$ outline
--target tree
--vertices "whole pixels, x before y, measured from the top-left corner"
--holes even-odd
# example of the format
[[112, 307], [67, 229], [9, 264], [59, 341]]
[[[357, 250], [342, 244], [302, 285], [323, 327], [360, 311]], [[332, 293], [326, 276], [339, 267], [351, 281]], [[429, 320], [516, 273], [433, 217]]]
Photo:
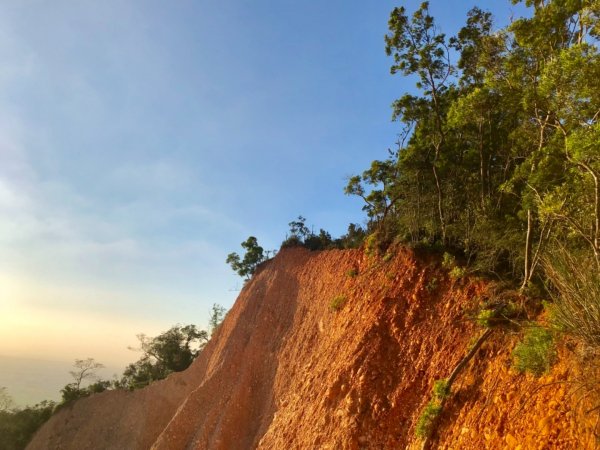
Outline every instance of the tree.
[[74, 385], [76, 389], [80, 389], [82, 384], [86, 380], [94, 380], [98, 378], [96, 371], [105, 367], [104, 365], [100, 363], [95, 361], [94, 358], [88, 358], [86, 359], [76, 359], [74, 364], [75, 370], [69, 371], [70, 375], [74, 378]]
[[[98, 388], [102, 385], [97, 374], [97, 370], [104, 368], [103, 364], [97, 362], [92, 358], [85, 359], [76, 359], [73, 366], [74, 366], [75, 370], [69, 371], [74, 380], [73, 382], [68, 384], [61, 390], [62, 398], [62, 404], [65, 405], [70, 403], [78, 399], [89, 395], [95, 392], [100, 392]], [[89, 386], [83, 387], [82, 384], [87, 381], [92, 381], [92, 380], [97, 382], [92, 389], [88, 389]]]
[[227, 257], [226, 261], [238, 275], [249, 280], [254, 273], [259, 264], [266, 260], [263, 247], [259, 246], [256, 237], [250, 236], [247, 240], [241, 243], [241, 245], [246, 251], [243, 259], [235, 252], [230, 253]]
[[444, 97], [448, 90], [448, 80], [453, 71], [450, 61], [450, 55], [444, 34], [438, 31], [434, 19], [429, 13], [429, 3], [424, 1], [409, 21], [404, 7], [396, 8], [392, 11], [389, 22], [390, 33], [385, 36], [386, 53], [395, 60], [391, 68], [392, 75], [400, 71], [403, 75], [418, 75], [417, 87], [423, 91], [428, 108], [424, 110], [422, 101], [415, 97], [407, 94], [394, 103], [394, 117], [410, 122], [415, 116], [415, 112], [419, 115], [425, 112], [429, 115], [419, 117], [421, 121], [426, 120], [431, 122], [429, 133], [429, 150], [432, 150], [431, 168], [435, 181], [437, 196], [437, 206], [443, 243], [446, 243], [446, 220], [441, 178], [439, 172], [440, 159], [446, 147], [446, 131]]
[[55, 410], [55, 402], [44, 401], [33, 406], [28, 406], [24, 408], [13, 408], [9, 410], [0, 410], [0, 450], [20, 450], [25, 448], [37, 430], [48, 420]]
[[154, 381], [166, 378], [170, 373], [186, 370], [209, 340], [208, 332], [204, 330], [198, 330], [195, 325], [176, 325], [165, 332], [155, 337], [149, 337], [141, 333], [137, 337], [140, 342], [140, 347], [132, 350], [137, 350], [143, 353], [142, 357], [136, 362], [128, 365], [118, 386], [132, 389], [145, 386]]
[[209, 333], [211, 337], [214, 334], [221, 324], [223, 320], [227, 310], [222, 306], [218, 304], [213, 304], [210, 314], [209, 319]]
[[[449, 40], [438, 30], [426, 1], [411, 15], [401, 6], [391, 12], [385, 43], [386, 54], [393, 57], [391, 72], [415, 77], [420, 94], [406, 94], [393, 102], [393, 119], [404, 123], [397, 150], [384, 160], [375, 160], [362, 174], [350, 178], [344, 193], [361, 197], [369, 220], [367, 232], [377, 232], [377, 240], [401, 240], [416, 245], [442, 245], [465, 256], [472, 267], [501, 278], [512, 277], [524, 287], [540, 278], [540, 262], [552, 239], [558, 239], [573, 250], [590, 252], [600, 268], [600, 99], [600, 9], [598, 0], [524, 0], [531, 13], [500, 30], [494, 30], [492, 14], [475, 7], [468, 14], [465, 26]], [[459, 58], [455, 67], [450, 61], [449, 47], [455, 49]]]

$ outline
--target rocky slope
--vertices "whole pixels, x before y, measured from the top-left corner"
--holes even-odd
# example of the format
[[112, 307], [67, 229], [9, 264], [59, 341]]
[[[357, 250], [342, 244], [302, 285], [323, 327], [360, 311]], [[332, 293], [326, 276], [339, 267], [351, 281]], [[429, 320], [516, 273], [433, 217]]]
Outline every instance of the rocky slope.
[[[391, 258], [369, 257], [359, 250], [312, 252], [299, 248], [281, 251], [275, 259], [264, 264], [245, 287], [212, 341], [189, 369], [137, 392], [105, 392], [80, 401], [56, 414], [37, 434], [28, 449], [212, 449], [216, 450], [281, 449], [392, 449], [421, 447], [413, 432], [422, 407], [427, 403], [434, 380], [447, 377], [480, 331], [466, 313], [487, 287], [479, 280], [452, 281], [432, 258], [416, 256], [411, 250], [396, 249]], [[486, 342], [455, 383], [453, 393], [430, 444], [432, 448], [465, 449], [594, 448], [592, 424], [579, 419], [572, 406], [577, 399], [569, 387], [577, 375], [567, 354], [549, 375], [538, 379], [514, 373], [510, 368], [510, 353], [517, 337], [497, 332]], [[330, 308], [332, 300], [337, 297], [339, 309]]]

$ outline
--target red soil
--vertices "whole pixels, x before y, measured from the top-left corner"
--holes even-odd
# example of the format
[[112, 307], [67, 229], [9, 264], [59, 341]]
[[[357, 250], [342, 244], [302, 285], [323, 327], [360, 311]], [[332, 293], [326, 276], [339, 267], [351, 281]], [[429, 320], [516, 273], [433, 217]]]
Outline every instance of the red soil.
[[[465, 314], [487, 287], [477, 279], [454, 283], [432, 258], [418, 257], [410, 250], [396, 249], [392, 258], [369, 257], [359, 250], [312, 252], [299, 248], [284, 250], [273, 260], [265, 264], [245, 287], [211, 343], [188, 370], [136, 392], [111, 391], [92, 396], [58, 412], [37, 434], [28, 449], [209, 449], [213, 450], [284, 449], [379, 449], [420, 448], [414, 431], [421, 409], [428, 401], [434, 380], [447, 377], [480, 330]], [[540, 379], [514, 373], [510, 368], [510, 354], [516, 338], [497, 332], [481, 349], [459, 377], [432, 440], [432, 448], [477, 449], [513, 448], [518, 449], [595, 448], [588, 422], [577, 420], [567, 382], [577, 376], [566, 355], [550, 374]], [[337, 310], [331, 309], [331, 300], [342, 295], [345, 303]]]

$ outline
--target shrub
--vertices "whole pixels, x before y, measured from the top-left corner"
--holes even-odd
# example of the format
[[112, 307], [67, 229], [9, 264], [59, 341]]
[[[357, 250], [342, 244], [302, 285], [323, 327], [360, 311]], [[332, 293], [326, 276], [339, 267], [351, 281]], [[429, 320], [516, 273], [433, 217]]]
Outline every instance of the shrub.
[[436, 290], [438, 286], [438, 279], [435, 277], [428, 281], [428, 282], [426, 286], [426, 290], [431, 293], [432, 292]]
[[418, 438], [425, 439], [429, 437], [433, 431], [435, 423], [443, 408], [442, 402], [450, 396], [450, 387], [447, 379], [435, 380], [432, 392], [432, 398], [424, 408], [417, 422], [415, 432]]
[[365, 254], [370, 257], [375, 255], [377, 252], [378, 237], [376, 232], [374, 232], [366, 237], [364, 241], [365, 244], [364, 249]]
[[463, 278], [466, 274], [466, 268], [455, 266], [450, 270], [449, 274], [450, 278], [455, 280], [458, 279]]
[[338, 295], [331, 300], [330, 305], [330, 309], [334, 311], [338, 311], [345, 305], [346, 301], [346, 297], [343, 295]]
[[353, 278], [357, 276], [358, 274], [358, 270], [355, 268], [350, 268], [346, 273], [347, 276], [351, 278]]
[[513, 351], [513, 366], [520, 372], [529, 372], [538, 377], [550, 369], [556, 357], [556, 351], [552, 334], [546, 329], [534, 323], [525, 333], [523, 340], [517, 345]]
[[286, 248], [299, 247], [303, 246], [303, 242], [302, 241], [298, 236], [294, 235], [292, 235], [284, 240], [281, 245], [282, 249]]
[[477, 324], [485, 328], [489, 328], [495, 325], [495, 319], [497, 319], [497, 313], [493, 310], [488, 309], [484, 309], [479, 312], [476, 318]]
[[454, 256], [447, 252], [444, 252], [442, 260], [442, 267], [449, 271], [449, 275], [451, 279], [456, 280], [461, 278], [466, 275], [466, 268], [461, 267], [457, 264], [456, 259]]
[[435, 422], [440, 414], [442, 410], [442, 406], [437, 400], [433, 399], [426, 405], [421, 414], [417, 422], [415, 432], [417, 436], [422, 439], [425, 439], [429, 437], [433, 431], [434, 426]]
[[394, 254], [389, 252], [385, 254], [382, 259], [383, 259], [384, 262], [388, 262], [393, 259]]
[[351, 223], [348, 227], [347, 233], [336, 240], [335, 244], [337, 248], [359, 248], [363, 243], [365, 239], [366, 232], [363, 228], [356, 224]]
[[442, 263], [442, 267], [447, 270], [450, 270], [455, 267], [456, 263], [456, 260], [454, 256], [447, 252], [446, 251], [443, 255]]
[[22, 409], [18, 408], [2, 411], [0, 411], [0, 449], [4, 450], [23, 449], [25, 448], [35, 433], [51, 416], [55, 410], [55, 403], [50, 401], [44, 401], [33, 406], [28, 406]]
[[450, 394], [450, 390], [447, 379], [439, 379], [441, 380], [437, 380], [434, 382], [433, 393], [435, 398], [439, 400], [447, 398]]
[[564, 249], [550, 251], [550, 256], [545, 260], [544, 265], [545, 272], [556, 291], [551, 294], [553, 299], [554, 305], [550, 308], [552, 324], [559, 329], [572, 335], [587, 345], [593, 348], [600, 348], [600, 273], [593, 269], [595, 263], [592, 259], [576, 258]]

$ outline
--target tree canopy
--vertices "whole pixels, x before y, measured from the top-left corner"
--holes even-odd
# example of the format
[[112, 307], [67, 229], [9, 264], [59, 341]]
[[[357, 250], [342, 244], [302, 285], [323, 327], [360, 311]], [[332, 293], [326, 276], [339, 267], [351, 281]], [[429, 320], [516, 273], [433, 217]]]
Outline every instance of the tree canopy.
[[142, 355], [137, 361], [127, 366], [119, 383], [119, 387], [123, 387], [131, 389], [142, 387], [154, 381], [162, 379], [173, 372], [177, 372], [187, 369], [209, 340], [209, 333], [205, 330], [200, 330], [194, 325], [176, 325], [165, 332], [155, 337], [149, 337], [142, 333], [137, 336], [141, 347], [132, 350], [142, 351]]
[[246, 251], [243, 257], [234, 252], [231, 253], [227, 256], [226, 263], [230, 265], [235, 272], [242, 277], [249, 279], [255, 271], [259, 264], [266, 260], [266, 256], [263, 248], [258, 245], [257, 237], [251, 236], [246, 240], [240, 244]]
[[391, 73], [414, 77], [417, 93], [405, 94], [393, 103], [392, 117], [403, 126], [398, 146], [386, 159], [376, 160], [362, 174], [350, 177], [345, 193], [363, 198], [369, 222], [368, 230], [386, 242], [398, 238], [415, 245], [439, 245], [464, 255], [473, 268], [503, 278], [519, 279], [524, 287], [539, 274], [540, 262], [557, 240], [572, 251], [588, 253], [600, 271], [600, 55], [598, 49], [600, 3], [596, 0], [549, 0], [542, 2], [525, 1], [532, 14], [515, 20], [504, 29], [494, 29], [492, 14], [476, 7], [468, 13], [465, 24], [455, 36], [448, 37], [440, 31], [426, 1], [410, 15], [404, 7], [395, 8], [390, 15], [389, 31], [385, 38], [385, 51], [392, 58]]

